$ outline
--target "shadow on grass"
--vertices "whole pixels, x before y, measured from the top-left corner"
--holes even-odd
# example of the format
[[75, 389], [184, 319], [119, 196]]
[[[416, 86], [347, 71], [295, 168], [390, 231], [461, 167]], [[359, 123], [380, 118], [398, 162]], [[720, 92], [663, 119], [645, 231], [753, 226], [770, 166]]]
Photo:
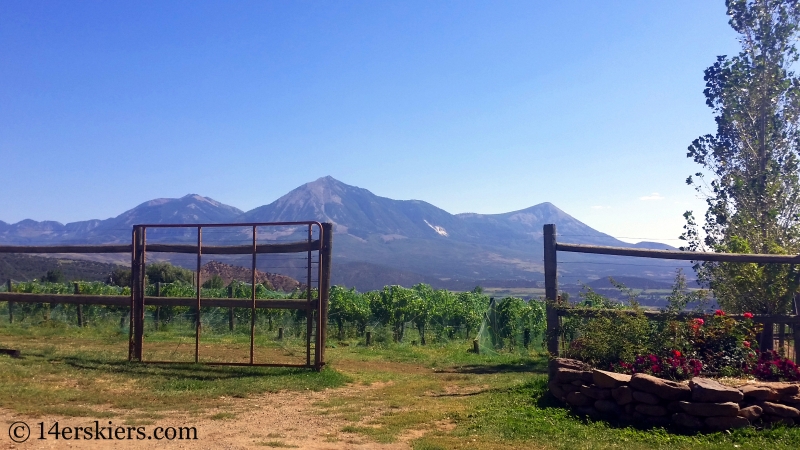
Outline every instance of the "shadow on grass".
[[528, 373], [547, 374], [547, 360], [533, 360], [524, 362], [516, 363], [477, 364], [464, 365], [451, 367], [437, 370], [437, 372], [450, 373], [473, 374], [521, 373], [526, 372]]
[[112, 361], [96, 359], [75, 357], [57, 358], [70, 366], [77, 369], [123, 374], [139, 377], [144, 376], [157, 376], [171, 378], [191, 379], [201, 381], [228, 379], [236, 379], [260, 377], [269, 377], [316, 373], [313, 369], [268, 367], [226, 366], [212, 366], [201, 364], [184, 363], [164, 364], [153, 364], [123, 361]]

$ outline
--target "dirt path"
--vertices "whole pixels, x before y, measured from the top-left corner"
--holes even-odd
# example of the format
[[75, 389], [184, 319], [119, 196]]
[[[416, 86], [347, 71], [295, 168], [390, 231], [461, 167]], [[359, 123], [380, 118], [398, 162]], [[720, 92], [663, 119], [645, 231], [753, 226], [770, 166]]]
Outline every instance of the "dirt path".
[[[135, 413], [130, 411], [111, 411], [119, 414], [111, 418], [65, 417], [52, 416], [25, 417], [0, 408], [0, 449], [59, 449], [63, 448], [92, 449], [117, 448], [121, 449], [151, 447], [156, 448], [227, 449], [273, 448], [330, 449], [374, 449], [397, 450], [410, 448], [409, 441], [422, 435], [425, 431], [412, 431], [400, 436], [397, 442], [386, 444], [371, 442], [362, 435], [342, 432], [342, 427], [354, 424], [334, 415], [320, 415], [321, 409], [314, 404], [333, 397], [350, 396], [378, 388], [382, 385], [378, 383], [369, 386], [354, 385], [314, 392], [288, 392], [268, 393], [244, 399], [225, 399], [229, 406], [224, 409], [204, 410], [201, 417], [193, 416], [184, 412], [163, 412], [164, 419], [155, 419], [146, 425], [125, 425], [125, 418]], [[144, 427], [144, 438], [137, 441], [137, 430], [131, 431], [132, 440], [66, 440], [47, 435], [47, 440], [39, 440], [39, 422], [45, 422], [45, 431], [57, 421], [61, 427], [90, 427], [94, 433], [96, 419], [102, 428], [111, 420], [113, 427]], [[157, 427], [196, 427], [198, 440], [156, 440], [152, 435]], [[26, 442], [17, 444], [10, 439], [9, 430], [11, 423], [24, 420], [30, 428], [31, 436]], [[126, 431], [122, 431], [120, 436], [127, 437]]]

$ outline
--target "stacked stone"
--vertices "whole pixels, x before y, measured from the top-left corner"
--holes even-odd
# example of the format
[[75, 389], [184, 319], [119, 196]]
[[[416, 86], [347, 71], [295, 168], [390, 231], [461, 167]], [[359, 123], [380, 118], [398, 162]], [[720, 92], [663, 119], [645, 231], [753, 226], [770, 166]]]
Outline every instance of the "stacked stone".
[[749, 384], [740, 388], [744, 398], [742, 405], [743, 410], [753, 411], [759, 414], [755, 417], [766, 423], [783, 423], [787, 425], [800, 425], [800, 384], [790, 383], [765, 383], [761, 384]]
[[696, 377], [687, 383], [675, 382], [644, 374], [628, 375], [594, 369], [579, 361], [564, 359], [556, 359], [551, 362], [551, 380], [548, 385], [550, 392], [557, 398], [573, 407], [577, 413], [596, 418], [614, 418], [625, 421], [661, 426], [672, 424], [686, 428], [718, 431], [744, 427], [759, 421], [766, 423], [800, 424], [800, 384], [786, 383], [764, 383], [748, 385], [741, 388], [728, 387], [710, 379]]

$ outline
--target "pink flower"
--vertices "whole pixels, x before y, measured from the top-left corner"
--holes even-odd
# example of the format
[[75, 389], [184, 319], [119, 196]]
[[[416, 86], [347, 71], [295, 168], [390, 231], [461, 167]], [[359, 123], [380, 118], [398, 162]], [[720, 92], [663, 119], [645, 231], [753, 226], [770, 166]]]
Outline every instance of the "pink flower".
[[726, 314], [720, 309], [719, 309], [715, 311], [715, 315], [718, 316], [723, 316]]
[[750, 348], [751, 345], [749, 341], [744, 341], [743, 343], [744, 347]]
[[750, 312], [745, 312], [743, 315], [743, 317], [747, 319], [751, 319], [753, 318], [753, 314]]

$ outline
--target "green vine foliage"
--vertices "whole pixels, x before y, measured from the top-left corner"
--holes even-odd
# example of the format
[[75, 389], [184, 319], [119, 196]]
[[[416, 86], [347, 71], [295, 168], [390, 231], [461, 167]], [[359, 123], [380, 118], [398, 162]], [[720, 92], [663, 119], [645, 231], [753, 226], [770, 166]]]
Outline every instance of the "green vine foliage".
[[[434, 288], [423, 283], [409, 288], [398, 286], [386, 286], [381, 290], [362, 293], [339, 286], [330, 287], [328, 314], [332, 331], [339, 340], [355, 337], [363, 338], [366, 331], [373, 330], [373, 342], [381, 342], [385, 334], [387, 340], [405, 342], [409, 326], [417, 332], [413, 339], [424, 345], [431, 341], [444, 342], [455, 339], [474, 339], [487, 318], [491, 298], [478, 288], [463, 293]], [[531, 343], [545, 332], [545, 311], [544, 302], [507, 297], [496, 302], [498, 348], [514, 349], [522, 347], [524, 332], [528, 330]], [[156, 276], [175, 280], [171, 282], [147, 283], [145, 296], [156, 296], [157, 289], [160, 297], [195, 298], [197, 294], [196, 287], [190, 283], [191, 278], [166, 268], [164, 273]], [[177, 323], [193, 322], [196, 310], [189, 306], [163, 306], [147, 305], [148, 321], [158, 330], [164, 330]], [[250, 284], [238, 281], [223, 286], [217, 281], [201, 288], [200, 296], [204, 298], [251, 298], [252, 288]], [[306, 320], [304, 311], [259, 309], [257, 319], [263, 321], [271, 332], [273, 325], [294, 327]], [[34, 282], [14, 284], [14, 292], [69, 294], [75, 292], [72, 284]], [[97, 295], [130, 295], [131, 287], [108, 284], [80, 282], [80, 293]], [[306, 298], [308, 292], [299, 289], [289, 293], [271, 290], [260, 284], [256, 284], [256, 299]], [[44, 320], [47, 316], [47, 305], [19, 304], [15, 310], [19, 321], [28, 316]], [[83, 310], [107, 311], [119, 317], [120, 327], [127, 326], [128, 307], [113, 307], [96, 305]], [[234, 324], [250, 324], [252, 311], [248, 308], [233, 308]], [[228, 327], [227, 313], [220, 313], [219, 308], [203, 307], [200, 314], [225, 315], [225, 320], [216, 320], [219, 331], [224, 332]], [[312, 288], [312, 298], [318, 298], [318, 292]]]

